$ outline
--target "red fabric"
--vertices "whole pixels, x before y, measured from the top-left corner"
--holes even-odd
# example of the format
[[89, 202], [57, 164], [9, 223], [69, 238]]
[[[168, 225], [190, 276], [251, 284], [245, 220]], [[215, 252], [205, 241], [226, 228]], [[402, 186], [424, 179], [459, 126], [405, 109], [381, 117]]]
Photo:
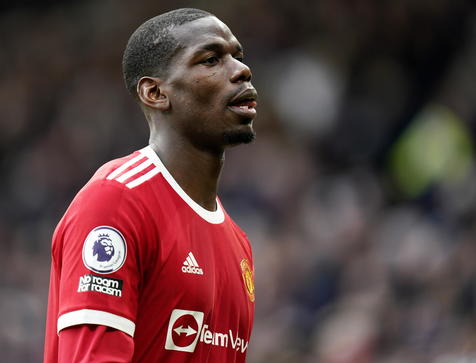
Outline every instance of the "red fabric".
[[134, 351], [134, 343], [132, 338], [121, 331], [103, 326], [93, 325], [79, 325], [66, 328], [59, 333], [59, 342], [58, 363], [131, 363]]
[[[52, 263], [45, 349], [45, 362], [56, 363], [58, 352], [58, 330], [82, 324], [104, 325], [120, 330], [134, 337], [134, 353], [132, 362], [191, 363], [244, 363], [251, 333], [254, 313], [253, 263], [250, 245], [246, 236], [219, 205], [217, 212], [207, 212], [189, 199], [172, 178], [151, 148], [144, 149], [104, 165], [74, 199], [55, 231], [52, 249]], [[98, 265], [106, 257], [102, 238], [105, 234], [115, 241], [111, 262], [118, 258], [123, 240], [128, 249], [118, 264], [112, 263], [109, 270]], [[97, 233], [91, 240], [90, 233]]]

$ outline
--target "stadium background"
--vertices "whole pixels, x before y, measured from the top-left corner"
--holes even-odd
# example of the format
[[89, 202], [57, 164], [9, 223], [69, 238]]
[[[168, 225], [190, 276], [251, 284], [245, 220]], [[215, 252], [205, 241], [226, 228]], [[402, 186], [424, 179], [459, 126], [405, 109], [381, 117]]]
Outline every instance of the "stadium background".
[[228, 1], [49, 1], [2, 2], [0, 6], [0, 350], [1, 362], [37, 362], [41, 360], [49, 272], [50, 240], [53, 229], [72, 197], [101, 163], [144, 146], [148, 131], [144, 119], [123, 86], [120, 66], [121, 54], [130, 33], [146, 19], [171, 8], [189, 6], [207, 9], [225, 21], [245, 46], [247, 60], [254, 72], [254, 83], [260, 93], [257, 143], [229, 151], [222, 178], [220, 195], [229, 212], [249, 234], [255, 250], [257, 299], [254, 335], [249, 348], [249, 362], [392, 363], [459, 363], [476, 361], [476, 197], [474, 141], [476, 122], [476, 6], [470, 0], [356, 0], [286, 1], [282, 0]]

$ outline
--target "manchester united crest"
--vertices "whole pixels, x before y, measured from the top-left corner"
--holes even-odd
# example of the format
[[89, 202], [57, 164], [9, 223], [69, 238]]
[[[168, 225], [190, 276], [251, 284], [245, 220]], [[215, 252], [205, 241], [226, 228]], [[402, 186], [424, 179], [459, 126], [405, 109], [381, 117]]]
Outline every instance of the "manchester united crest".
[[255, 298], [254, 289], [255, 291], [254, 282], [254, 278], [250, 263], [249, 263], [248, 259], [243, 259], [240, 264], [242, 271], [242, 275], [245, 287], [245, 291], [246, 290], [248, 295], [251, 302], [255, 302]]

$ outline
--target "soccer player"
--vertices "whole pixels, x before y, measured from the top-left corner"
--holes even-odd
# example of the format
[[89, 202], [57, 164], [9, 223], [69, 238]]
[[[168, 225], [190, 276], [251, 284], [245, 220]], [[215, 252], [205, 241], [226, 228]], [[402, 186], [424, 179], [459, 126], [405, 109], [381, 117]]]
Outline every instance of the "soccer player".
[[252, 124], [256, 114], [256, 92], [251, 83], [251, 70], [243, 62], [243, 48], [226, 25], [210, 13], [195, 9], [178, 9], [148, 20], [133, 33], [124, 52], [123, 69], [126, 86], [140, 106], [150, 127], [149, 145], [130, 155], [104, 164], [77, 195], [56, 228], [53, 238], [51, 275], [44, 358], [46, 362], [201, 362], [222, 363], [245, 362], [254, 314], [254, 271], [250, 245], [246, 236], [227, 214], [217, 198], [217, 185], [227, 146], [253, 141], [255, 135]]

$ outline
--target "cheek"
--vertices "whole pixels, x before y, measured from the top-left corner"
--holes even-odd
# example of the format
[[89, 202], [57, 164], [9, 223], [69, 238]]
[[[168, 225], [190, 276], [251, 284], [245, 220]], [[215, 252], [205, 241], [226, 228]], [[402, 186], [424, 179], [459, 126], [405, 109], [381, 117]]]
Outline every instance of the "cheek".
[[227, 100], [224, 90], [224, 81], [222, 75], [218, 70], [211, 69], [206, 72], [191, 72], [187, 75], [182, 74], [182, 76], [177, 78], [173, 83], [175, 91], [174, 97], [175, 105], [181, 109], [180, 112], [210, 112], [211, 109], [214, 113], [219, 112], [226, 106]]
[[209, 71], [211, 72], [204, 73], [197, 75], [195, 75], [194, 79], [194, 83], [198, 83], [205, 82], [212, 80], [213, 81], [216, 77], [218, 73], [217, 71]]
[[221, 83], [218, 79], [217, 71], [213, 71], [203, 75], [199, 75], [194, 77], [190, 89], [193, 93], [192, 97], [198, 101], [204, 103], [212, 103], [216, 104], [223, 101], [219, 99], [220, 97]]

